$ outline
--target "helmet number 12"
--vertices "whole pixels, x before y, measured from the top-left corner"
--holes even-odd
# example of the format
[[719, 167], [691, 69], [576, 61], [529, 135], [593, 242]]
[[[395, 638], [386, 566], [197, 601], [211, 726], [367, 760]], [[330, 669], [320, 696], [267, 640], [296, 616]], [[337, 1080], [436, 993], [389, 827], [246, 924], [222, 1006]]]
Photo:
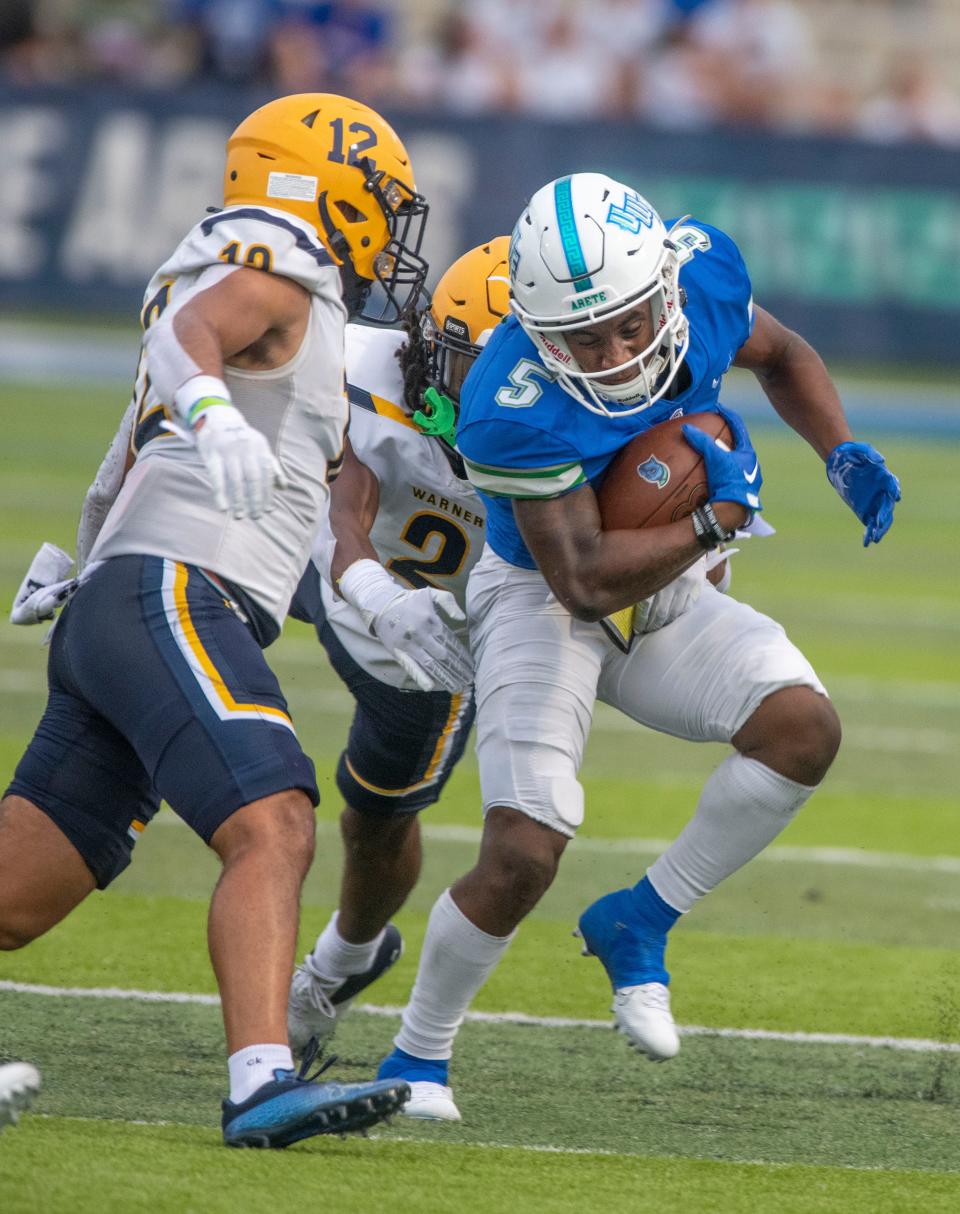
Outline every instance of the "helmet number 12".
[[328, 161], [340, 164], [348, 163], [355, 166], [367, 150], [377, 145], [377, 133], [369, 126], [360, 122], [352, 122], [347, 129], [351, 135], [364, 135], [365, 139], [350, 142], [346, 158], [344, 154], [344, 121], [342, 117], [336, 117], [329, 122], [333, 132], [333, 146], [327, 157]]
[[554, 377], [542, 364], [523, 357], [518, 361], [507, 377], [512, 387], [504, 385], [495, 393], [495, 399], [498, 405], [508, 408], [525, 408], [533, 405], [542, 394], [543, 386], [537, 382], [538, 378], [548, 382], [552, 381]]

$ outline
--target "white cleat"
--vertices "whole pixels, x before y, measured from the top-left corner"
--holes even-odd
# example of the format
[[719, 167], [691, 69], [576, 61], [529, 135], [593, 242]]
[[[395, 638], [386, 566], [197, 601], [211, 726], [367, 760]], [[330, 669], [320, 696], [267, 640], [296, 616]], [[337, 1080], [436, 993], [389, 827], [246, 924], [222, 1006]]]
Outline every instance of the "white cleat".
[[626, 1036], [631, 1046], [644, 1054], [652, 1061], [661, 1062], [675, 1057], [680, 1049], [680, 1040], [670, 1008], [669, 989], [661, 983], [653, 982], [619, 989], [615, 993], [612, 1007], [617, 1029]]
[[29, 1107], [41, 1086], [40, 1074], [33, 1065], [22, 1062], [15, 1062], [0, 1066], [0, 1129], [9, 1124], [16, 1124], [20, 1113]]
[[306, 965], [299, 965], [294, 973], [288, 998], [287, 1016], [288, 1034], [292, 1053], [300, 1057], [312, 1037], [316, 1037], [320, 1046], [332, 1036], [337, 1025], [338, 1011], [331, 1001], [329, 992], [314, 975]]
[[457, 1122], [461, 1121], [461, 1114], [454, 1101], [452, 1090], [449, 1086], [427, 1081], [408, 1081], [412, 1094], [400, 1110], [403, 1116], [418, 1119]]
[[302, 965], [295, 969], [288, 998], [288, 1034], [292, 1053], [298, 1057], [302, 1055], [311, 1038], [316, 1037], [321, 1046], [329, 1039], [357, 996], [396, 963], [403, 953], [403, 941], [398, 929], [389, 923], [384, 930], [383, 937], [368, 968], [360, 973], [345, 978], [325, 979], [315, 971], [311, 953], [307, 954]]

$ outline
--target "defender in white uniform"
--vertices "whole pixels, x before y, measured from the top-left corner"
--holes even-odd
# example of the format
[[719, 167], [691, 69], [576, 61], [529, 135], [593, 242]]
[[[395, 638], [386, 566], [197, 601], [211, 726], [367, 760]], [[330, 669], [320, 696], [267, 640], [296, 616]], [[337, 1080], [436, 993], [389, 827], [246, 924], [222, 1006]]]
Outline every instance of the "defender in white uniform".
[[[308, 1083], [292, 1069], [285, 1012], [296, 937], [300, 888], [312, 857], [316, 783], [312, 764], [299, 746], [284, 697], [260, 650], [278, 634], [328, 498], [327, 476], [341, 458], [348, 409], [343, 396], [345, 322], [377, 288], [381, 319], [391, 323], [416, 300], [426, 271], [418, 248], [426, 212], [401, 141], [377, 113], [362, 105], [330, 94], [305, 94], [272, 101], [245, 120], [228, 140], [223, 208], [199, 222], [149, 284], [142, 313], [145, 340], [135, 395], [121, 432], [130, 435], [129, 455], [121, 463], [115, 442], [92, 494], [106, 500], [133, 459], [52, 637], [47, 710], [0, 807], [0, 947], [19, 948], [52, 927], [96, 887], [105, 887], [129, 862], [132, 844], [164, 798], [218, 854], [224, 867], [210, 909], [209, 945], [221, 995], [229, 1056], [230, 1097], [222, 1107], [226, 1144], [281, 1147], [314, 1134], [361, 1129], [397, 1109], [409, 1092], [402, 1082], [349, 1085]], [[86, 560], [90, 531], [77, 546]]]
[[[343, 469], [333, 487], [330, 511], [291, 611], [313, 623], [333, 665], [356, 699], [356, 712], [336, 776], [345, 804], [341, 820], [346, 855], [340, 907], [294, 976], [289, 1005], [290, 1039], [295, 1051], [314, 1034], [330, 1034], [351, 1000], [401, 955], [401, 936], [387, 920], [402, 906], [419, 876], [421, 852], [418, 812], [435, 802], [463, 752], [474, 714], [473, 665], [466, 647], [465, 600], [467, 580], [484, 544], [484, 511], [453, 444], [460, 385], [486, 338], [508, 311], [507, 237], [501, 237], [466, 253], [440, 278], [429, 310], [405, 332], [347, 326], [347, 361], [350, 431]], [[407, 1112], [417, 1108], [415, 1091]]]

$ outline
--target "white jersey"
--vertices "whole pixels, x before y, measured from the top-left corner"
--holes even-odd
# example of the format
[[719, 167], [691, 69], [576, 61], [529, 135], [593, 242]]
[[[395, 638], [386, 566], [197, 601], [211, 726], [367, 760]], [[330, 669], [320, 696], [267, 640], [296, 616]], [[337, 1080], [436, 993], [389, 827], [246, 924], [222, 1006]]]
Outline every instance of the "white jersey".
[[207, 471], [194, 447], [160, 427], [174, 413], [167, 402], [160, 400], [150, 384], [146, 359], [142, 353], [134, 396], [138, 407], [132, 440], [137, 457], [90, 553], [90, 562], [124, 554], [159, 555], [209, 570], [241, 589], [280, 626], [309, 555], [318, 521], [328, 502], [327, 468], [341, 459], [348, 408], [344, 393], [344, 333], [346, 314], [341, 298], [339, 272], [309, 224], [273, 208], [237, 206], [213, 213], [193, 228], [169, 260], [160, 267], [147, 288], [142, 315], [144, 330], [166, 309], [174, 310], [244, 264], [295, 280], [312, 294], [309, 321], [301, 347], [290, 361], [276, 369], [256, 372], [226, 367], [223, 375], [234, 403], [251, 425], [266, 436], [286, 475], [288, 487], [275, 490], [273, 510], [257, 519], [236, 517], [216, 507]]
[[[403, 407], [403, 378], [396, 354], [407, 338], [404, 332], [348, 324], [346, 331], [346, 364], [350, 405], [350, 440], [358, 459], [372, 471], [379, 483], [379, 508], [369, 536], [380, 561], [404, 588], [430, 586], [450, 591], [463, 608], [468, 575], [483, 549], [485, 530], [484, 508], [471, 483], [456, 476], [437, 439], [423, 435]], [[321, 591], [327, 616], [342, 644], [361, 667], [379, 680], [409, 690], [416, 686], [377, 640], [369, 634], [359, 613], [322, 581]], [[319, 553], [332, 542], [328, 521], [323, 521], [316, 548]], [[460, 638], [466, 643], [466, 624]]]

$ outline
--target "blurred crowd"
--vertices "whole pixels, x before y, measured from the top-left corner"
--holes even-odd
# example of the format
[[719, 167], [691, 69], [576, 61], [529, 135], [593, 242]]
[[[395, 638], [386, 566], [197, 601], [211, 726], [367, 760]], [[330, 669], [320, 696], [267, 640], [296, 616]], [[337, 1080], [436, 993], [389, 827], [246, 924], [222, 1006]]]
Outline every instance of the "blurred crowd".
[[891, 24], [872, 68], [844, 34], [843, 5], [829, 6], [822, 0], [393, 0], [2, 0], [0, 7], [0, 84], [111, 82], [124, 86], [162, 89], [197, 81], [266, 88], [280, 94], [301, 91], [341, 91], [382, 107], [406, 107], [451, 114], [527, 114], [551, 120], [629, 118], [667, 129], [700, 129], [720, 126], [856, 136], [877, 141], [917, 140], [960, 146], [960, 77], [938, 69], [936, 11], [944, 0], [859, 0], [860, 17], [873, 8]]

